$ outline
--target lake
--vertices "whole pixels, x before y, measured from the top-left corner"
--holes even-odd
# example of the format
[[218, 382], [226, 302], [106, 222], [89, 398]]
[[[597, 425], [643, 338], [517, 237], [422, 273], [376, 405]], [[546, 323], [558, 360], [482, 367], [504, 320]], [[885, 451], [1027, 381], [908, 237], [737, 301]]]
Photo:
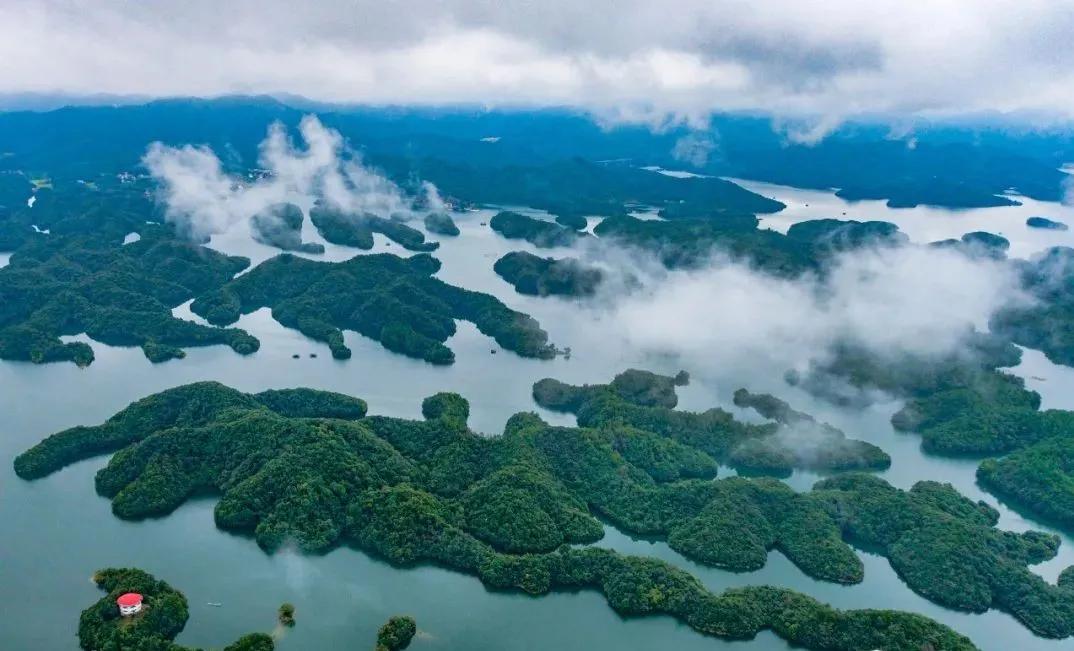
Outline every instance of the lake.
[[[491, 270], [494, 261], [508, 251], [521, 249], [557, 256], [565, 253], [502, 239], [485, 225], [493, 211], [456, 214], [462, 236], [441, 239], [442, 280], [496, 295], [508, 305], [537, 317], [558, 346], [572, 346], [573, 357], [544, 361], [518, 358], [463, 321], [449, 344], [458, 359], [451, 367], [437, 367], [391, 353], [353, 332], [345, 335], [354, 357], [344, 361], [333, 360], [326, 346], [278, 325], [264, 309], [242, 317], [238, 324], [262, 340], [260, 352], [244, 358], [221, 346], [189, 349], [186, 359], [152, 366], [138, 349], [92, 344], [98, 358], [90, 367], [0, 362], [0, 518], [8, 528], [0, 553], [0, 646], [6, 649], [75, 649], [78, 613], [101, 596], [89, 580], [93, 570], [110, 565], [136, 565], [171, 583], [190, 598], [191, 618], [178, 643], [219, 648], [246, 631], [273, 631], [278, 604], [288, 600], [297, 606], [297, 626], [282, 633], [278, 649], [372, 648], [377, 628], [393, 613], [414, 615], [420, 631], [411, 648], [418, 650], [497, 650], [788, 649], [788, 645], [768, 632], [749, 642], [728, 642], [703, 636], [667, 617], [622, 620], [596, 592], [561, 593], [540, 597], [487, 591], [476, 578], [432, 567], [396, 569], [350, 548], [312, 557], [285, 551], [268, 557], [251, 539], [215, 529], [212, 497], [192, 501], [167, 517], [131, 523], [113, 517], [108, 501], [94, 494], [93, 475], [107, 459], [85, 461], [34, 483], [16, 478], [11, 459], [47, 435], [74, 425], [99, 423], [132, 401], [156, 391], [194, 381], [213, 379], [246, 391], [302, 386], [345, 392], [368, 400], [371, 413], [419, 418], [421, 399], [438, 391], [457, 391], [471, 401], [471, 427], [494, 436], [517, 411], [537, 411], [550, 422], [571, 424], [574, 417], [540, 410], [530, 398], [531, 383], [546, 376], [570, 382], [604, 382], [630, 365], [667, 373], [686, 367], [694, 380], [680, 392], [682, 408], [725, 407], [744, 419], [757, 418], [732, 406], [731, 395], [740, 386], [774, 393], [802, 409], [890, 452], [894, 463], [882, 476], [903, 489], [924, 478], [950, 482], [971, 499], [983, 499], [1001, 511], [1000, 527], [1014, 530], [1047, 529], [1011, 510], [975, 486], [976, 462], [923, 455], [918, 437], [895, 432], [887, 421], [900, 405], [891, 401], [862, 409], [837, 408], [784, 385], [781, 368], [724, 366], [717, 360], [685, 360], [628, 349], [598, 330], [600, 311], [565, 300], [519, 296]], [[610, 528], [598, 546], [658, 557], [690, 570], [712, 589], [764, 583], [788, 586], [839, 607], [891, 607], [924, 613], [970, 637], [983, 649], [1061, 649], [1070, 643], [1038, 639], [1007, 614], [993, 611], [978, 616], [937, 607], [905, 587], [884, 558], [860, 551], [866, 570], [863, 584], [842, 586], [811, 580], [776, 551], [761, 571], [739, 574], [696, 565], [658, 541], [638, 540]], [[829, 193], [763, 185], [762, 193], [788, 203], [786, 212], [764, 218], [763, 225], [781, 229], [800, 219], [823, 216], [896, 221], [914, 240], [927, 241], [980, 229], [1001, 232], [1011, 240], [1014, 254], [1027, 254], [1055, 243], [1070, 243], [1074, 234], [1024, 228], [1029, 213], [1074, 222], [1070, 209], [1053, 204], [963, 211], [891, 210], [878, 201], [847, 204]], [[1032, 350], [1015, 370], [1043, 395], [1045, 407], [1074, 408], [1074, 369], [1056, 367]], [[262, 261], [278, 252], [237, 232], [214, 237], [212, 246]], [[1033, 568], [1050, 581], [1074, 561], [1074, 541], [1065, 534], [1058, 558]], [[358, 251], [328, 244], [323, 259], [344, 260]], [[797, 472], [788, 482], [806, 490], [818, 476]], [[405, 252], [378, 234], [374, 251]], [[306, 240], [321, 241], [307, 225]], [[175, 314], [190, 317], [187, 305]]]

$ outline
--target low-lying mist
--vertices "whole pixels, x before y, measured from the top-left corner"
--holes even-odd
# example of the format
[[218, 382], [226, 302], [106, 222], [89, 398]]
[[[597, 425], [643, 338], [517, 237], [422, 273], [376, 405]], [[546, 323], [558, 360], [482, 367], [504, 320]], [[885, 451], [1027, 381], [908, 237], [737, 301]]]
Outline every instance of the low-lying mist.
[[[213, 234], [222, 233], [279, 203], [291, 202], [306, 208], [319, 198], [350, 214], [405, 217], [412, 215], [412, 202], [394, 182], [363, 164], [359, 156], [348, 148], [338, 131], [324, 127], [315, 116], [306, 116], [298, 126], [302, 144], [296, 146], [281, 123], [273, 123], [260, 147], [258, 163], [261, 173], [246, 179], [228, 174], [217, 155], [208, 147], [187, 145], [175, 148], [155, 141], [147, 150], [143, 162], [160, 185], [160, 197], [166, 208], [166, 217], [183, 233], [202, 242]], [[432, 184], [425, 184], [426, 200], [430, 206], [442, 208], [442, 204]]]
[[825, 274], [809, 274], [793, 279], [776, 277], [718, 254], [702, 269], [670, 272], [638, 255], [631, 256], [633, 276], [643, 279], [628, 292], [614, 282], [605, 289], [593, 329], [603, 341], [651, 353], [681, 357], [685, 368], [702, 372], [707, 369], [783, 372], [792, 369], [805, 370], [811, 362], [824, 362], [835, 344], [852, 344], [880, 356], [943, 356], [961, 351], [972, 328], [985, 332], [990, 315], [1006, 305], [1028, 301], [1013, 270], [1001, 260], [974, 258], [953, 250], [907, 245], [856, 250], [835, 255]]

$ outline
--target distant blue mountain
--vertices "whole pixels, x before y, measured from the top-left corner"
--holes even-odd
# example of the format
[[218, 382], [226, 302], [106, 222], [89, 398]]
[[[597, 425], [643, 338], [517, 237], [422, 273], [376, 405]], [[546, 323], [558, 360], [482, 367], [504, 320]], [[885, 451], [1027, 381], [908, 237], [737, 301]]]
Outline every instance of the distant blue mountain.
[[[522, 110], [486, 110], [474, 107], [417, 108], [327, 106], [305, 100], [239, 96], [212, 99], [169, 99], [111, 106], [70, 106], [46, 112], [18, 111], [0, 113], [0, 169], [19, 169], [65, 179], [136, 169], [148, 142], [208, 144], [224, 158], [224, 164], [236, 170], [253, 165], [267, 126], [275, 120], [293, 128], [305, 113], [316, 113], [324, 124], [340, 131], [366, 158], [404, 182], [416, 175], [435, 181], [438, 174], [464, 179], [459, 185], [474, 185], [484, 178], [501, 178], [577, 159], [608, 166], [607, 160], [633, 167], [652, 165], [754, 179], [808, 188], [835, 188], [847, 200], [884, 199], [892, 206], [935, 205], [957, 208], [1009, 204], [1008, 191], [1047, 201], [1061, 199], [1063, 174], [1056, 168], [1074, 158], [1074, 136], [1068, 131], [1040, 132], [1016, 129], [995, 121], [970, 124], [915, 123], [913, 138], [892, 139], [887, 125], [856, 123], [846, 125], [814, 146], [790, 144], [768, 116], [720, 114], [712, 119], [710, 132], [697, 136], [684, 127], [655, 132], [641, 126], [603, 127], [586, 114], [568, 109]], [[680, 160], [673, 154], [686, 136], [711, 138], [705, 159]], [[541, 184], [533, 181], [530, 194]]]

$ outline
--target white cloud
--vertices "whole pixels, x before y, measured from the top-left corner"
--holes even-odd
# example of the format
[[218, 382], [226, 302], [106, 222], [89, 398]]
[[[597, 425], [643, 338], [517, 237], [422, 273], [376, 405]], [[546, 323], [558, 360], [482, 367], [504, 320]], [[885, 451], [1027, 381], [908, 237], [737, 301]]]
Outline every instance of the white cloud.
[[[267, 174], [257, 179], [236, 178], [225, 173], [220, 160], [209, 148], [188, 145], [176, 148], [156, 142], [149, 147], [142, 161], [160, 183], [161, 197], [166, 205], [168, 219], [178, 224], [183, 232], [199, 240], [225, 231], [276, 203], [287, 202], [309, 205], [321, 198], [353, 214], [371, 214], [383, 217], [411, 215], [411, 202], [393, 182], [363, 165], [353, 153], [346, 150], [340, 133], [324, 127], [315, 117], [308, 116], [300, 122], [299, 130], [304, 146], [296, 147], [281, 124], [273, 124], [260, 147], [259, 165]], [[425, 183], [424, 188], [430, 205], [442, 208], [442, 203], [433, 184]]]
[[671, 272], [647, 283], [645, 290], [617, 299], [595, 329], [604, 337], [621, 339], [626, 346], [657, 354], [680, 355], [695, 366], [744, 369], [767, 369], [778, 373], [793, 367], [803, 371], [811, 360], [824, 360], [831, 346], [838, 342], [855, 342], [878, 354], [941, 355], [958, 351], [970, 325], [984, 329], [990, 316], [1001, 307], [1025, 299], [1009, 266], [993, 260], [972, 259], [952, 250], [907, 245], [893, 248], [869, 249], [840, 254], [825, 278], [777, 279], [741, 264], [718, 258], [704, 270]]
[[158, 95], [211, 95], [231, 93], [293, 93], [321, 100], [373, 103], [574, 105], [623, 119], [671, 114], [693, 121], [714, 110], [761, 109], [794, 116], [819, 116], [817, 124], [864, 112], [944, 114], [986, 110], [1040, 112], [1069, 118], [1074, 106], [1074, 4], [1061, 0], [937, 0], [928, 3], [834, 0], [805, 3], [794, 0], [595, 0], [583, 4], [566, 0], [491, 2], [477, 0], [407, 1], [341, 0], [321, 2], [300, 11], [282, 0], [87, 2], [67, 0], [8, 0], [0, 5], [0, 93], [50, 92]]

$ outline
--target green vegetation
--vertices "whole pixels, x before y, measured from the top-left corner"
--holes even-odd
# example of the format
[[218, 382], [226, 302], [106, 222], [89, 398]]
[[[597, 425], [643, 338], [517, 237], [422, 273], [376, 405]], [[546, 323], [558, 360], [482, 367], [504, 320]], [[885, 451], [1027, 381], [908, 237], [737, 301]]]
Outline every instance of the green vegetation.
[[[31, 183], [22, 172], [0, 172], [0, 251], [14, 251], [31, 242], [40, 242], [56, 236], [83, 235], [106, 241], [120, 240], [129, 232], [141, 232], [148, 223], [162, 221], [159, 208], [153, 203], [148, 184], [142, 181], [121, 182], [114, 178], [102, 177], [94, 184], [70, 180], [33, 190]], [[31, 208], [26, 201], [33, 195], [34, 203]], [[48, 236], [38, 230], [50, 232]]]
[[878, 548], [912, 589], [935, 602], [954, 608], [982, 612], [991, 607], [1007, 610], [1038, 635], [1061, 638], [1074, 634], [1074, 588], [1049, 584], [1025, 566], [1054, 557], [1059, 544], [1058, 536], [1032, 531], [1020, 534], [994, 529], [999, 514], [984, 503], [974, 503], [957, 493], [950, 485], [920, 481], [909, 491], [897, 490], [876, 477], [852, 474], [823, 480], [815, 485], [812, 495], [824, 495], [846, 537]]
[[389, 350], [436, 364], [452, 364], [455, 354], [443, 343], [456, 332], [454, 319], [470, 320], [485, 334], [495, 339], [500, 345], [525, 357], [553, 358], [555, 349], [547, 342], [547, 334], [532, 317], [509, 309], [492, 296], [455, 287], [432, 277], [441, 263], [428, 255], [417, 255], [407, 259], [388, 254], [360, 255], [340, 263], [318, 262], [285, 254], [270, 260], [219, 288], [201, 295], [190, 308], [213, 324], [226, 325], [238, 319], [239, 315], [270, 306], [275, 320], [329, 346], [335, 359], [346, 359], [352, 353], [343, 340], [342, 329], [349, 329], [380, 342]]
[[242, 330], [214, 328], [173, 317], [170, 310], [200, 293], [219, 287], [250, 263], [244, 258], [230, 257], [176, 238], [165, 226], [141, 224], [141, 240], [121, 246], [123, 236], [50, 235], [23, 245], [0, 272], [0, 358], [35, 362], [72, 361], [82, 366], [93, 362], [93, 350], [86, 343], [60, 341], [59, 336], [84, 333], [105, 344], [123, 346], [140, 346], [151, 361], [158, 362], [183, 356], [182, 347], [226, 344], [243, 355], [258, 350], [258, 341]]
[[270, 206], [252, 217], [250, 223], [251, 235], [259, 242], [288, 251], [296, 251], [318, 254], [325, 252], [323, 245], [316, 243], [302, 242], [302, 225], [304, 221], [304, 216], [301, 208], [294, 204], [288, 203], [279, 203]]
[[540, 248], [563, 247], [573, 245], [580, 237], [586, 237], [573, 229], [566, 228], [555, 223], [541, 220], [510, 211], [503, 211], [493, 216], [488, 225], [495, 231], [504, 237], [510, 239], [523, 239]]
[[603, 273], [597, 268], [585, 265], [575, 258], [542, 258], [527, 252], [515, 251], [502, 256], [494, 265], [494, 271], [505, 280], [513, 285], [518, 293], [538, 296], [561, 295], [575, 297], [592, 296], [603, 279]]
[[296, 624], [295, 617], [295, 606], [289, 602], [285, 602], [278, 608], [278, 620], [281, 625], [288, 627], [292, 627]]
[[833, 378], [857, 388], [879, 389], [906, 400], [905, 406], [892, 417], [892, 424], [898, 429], [922, 434], [924, 448], [930, 452], [958, 455], [983, 455], [1009, 452], [1065, 430], [1072, 414], [1058, 411], [1039, 412], [1040, 395], [1025, 389], [1022, 379], [1000, 372], [998, 368], [1017, 364], [1022, 353], [1014, 346], [998, 336], [968, 333], [964, 351], [945, 357], [925, 357], [909, 355], [880, 357], [860, 348], [846, 345], [839, 347], [825, 364], [814, 368], [804, 377], [788, 378], [812, 392], [832, 397]]
[[[1000, 459], [983, 461], [976, 475], [985, 488], [1056, 525], [1070, 528], [1074, 522], [1074, 412], [1059, 410], [1040, 410], [1040, 395], [1025, 388], [1022, 379], [999, 371], [997, 367], [1017, 364], [1020, 354], [1017, 348], [999, 338], [976, 336], [968, 353], [943, 359], [882, 359], [844, 347], [820, 375], [844, 378], [856, 386], [879, 388], [906, 399], [905, 405], [891, 418], [894, 428], [921, 434], [923, 449], [933, 453], [958, 456], [1008, 455]], [[826, 382], [808, 378], [802, 382], [809, 389], [826, 386]]]
[[562, 226], [578, 231], [584, 230], [588, 224], [585, 214], [575, 213], [567, 211], [560, 211], [555, 217], [555, 221]]
[[983, 461], [977, 471], [978, 481], [990, 491], [1068, 530], [1074, 531], [1074, 432], [1047, 439], [997, 460], [991, 459]]
[[438, 249], [439, 243], [426, 241], [423, 233], [398, 220], [379, 217], [369, 214], [350, 214], [337, 208], [319, 202], [310, 211], [311, 221], [325, 239], [332, 243], [368, 250], [374, 247], [373, 233], [380, 233], [411, 251], [428, 252]]
[[733, 463], [740, 468], [777, 473], [789, 471], [793, 466], [832, 471], [864, 469], [884, 469], [890, 466], [891, 458], [877, 446], [863, 441], [848, 439], [842, 431], [825, 423], [819, 423], [811, 415], [791, 409], [787, 403], [768, 394], [752, 394], [744, 388], [735, 391], [733, 399], [736, 406], [752, 408], [763, 417], [776, 421], [783, 427], [773, 436], [749, 440], [732, 453]]
[[[654, 561], [626, 558], [604, 550], [562, 548], [563, 544], [592, 542], [602, 535], [596, 514], [629, 531], [666, 538], [673, 548], [700, 562], [745, 572], [763, 566], [768, 549], [777, 548], [812, 577], [839, 582], [861, 581], [862, 565], [844, 539], [858, 541], [880, 550], [914, 590], [943, 605], [980, 611], [993, 607], [1009, 610], [1038, 634], [1063, 638], [1074, 632], [1074, 590], [1048, 584], [1026, 567], [1055, 556], [1058, 538], [1035, 532], [1015, 534], [994, 529], [998, 515], [985, 505], [971, 503], [948, 486], [923, 481], [907, 492], [867, 475], [845, 475], [819, 482], [812, 492], [797, 493], [776, 480], [735, 477], [712, 482], [716, 465], [703, 450], [624, 422], [584, 428], [552, 427], [530, 413], [514, 416], [500, 438], [484, 438], [466, 429], [467, 402], [453, 394], [437, 394], [423, 403], [424, 422], [372, 416], [345, 420], [321, 417], [338, 411], [339, 397], [321, 398], [312, 392], [291, 395], [291, 402], [311, 398], [301, 417], [274, 412], [264, 403], [281, 404], [277, 395], [245, 395], [212, 382], [169, 390], [135, 403], [100, 427], [78, 427], [55, 435], [16, 459], [17, 474], [35, 478], [90, 455], [120, 450], [97, 475], [97, 491], [113, 500], [113, 510], [123, 518], [165, 514], [199, 491], [214, 490], [222, 495], [215, 517], [222, 528], [251, 532], [266, 550], [293, 539], [307, 551], [324, 551], [345, 541], [399, 564], [433, 562], [475, 574], [492, 587], [515, 587], [539, 594], [557, 587], [598, 587], [620, 613], [667, 612], [695, 624], [686, 611], [676, 610], [673, 594], [707, 602], [720, 598], [701, 591], [690, 576]], [[634, 372], [618, 379], [622, 404], [669, 410], [677, 379]], [[761, 395], [740, 397], [767, 412], [773, 404], [787, 421], [795, 413]], [[581, 392], [608, 395], [610, 385], [597, 385]], [[646, 596], [654, 586], [664, 595], [655, 602]], [[577, 397], [559, 387], [564, 402]]]
[[432, 181], [444, 196], [459, 197], [476, 204], [526, 206], [542, 209], [554, 214], [619, 216], [626, 214], [629, 205], [661, 206], [682, 203], [696, 204], [716, 213], [773, 213], [785, 207], [780, 202], [765, 198], [728, 181], [714, 177], [698, 178], [676, 178], [627, 165], [593, 163], [579, 157], [541, 164], [494, 166], [427, 161], [421, 166], [421, 176]]
[[[423, 403], [424, 422], [380, 417], [345, 420], [319, 417], [318, 399], [299, 417], [281, 415], [264, 406], [264, 396], [244, 394], [215, 383], [200, 383], [166, 391], [131, 405], [101, 426], [76, 428], [55, 435], [20, 457], [15, 466], [21, 477], [38, 476], [109, 448], [119, 450], [97, 476], [97, 490], [112, 499], [116, 515], [134, 518], [165, 513], [198, 491], [220, 492], [215, 521], [224, 529], [251, 532], [268, 551], [291, 539], [306, 551], [323, 551], [345, 542], [401, 565], [431, 562], [478, 576], [487, 586], [543, 594], [555, 589], [597, 589], [622, 615], [669, 614], [707, 635], [748, 639], [767, 627], [794, 643], [811, 648], [971, 649], [970, 642], [922, 616], [888, 611], [837, 611], [784, 588], [752, 587], [712, 595], [690, 574], [657, 560], [624, 556], [608, 550], [564, 546], [597, 539], [602, 531], [592, 512], [641, 530], [668, 536], [669, 542], [698, 560], [744, 569], [757, 566], [758, 554], [776, 546], [812, 575], [831, 580], [860, 581], [862, 564], [838, 533], [856, 511], [829, 509], [833, 500], [853, 500], [850, 487], [799, 494], [772, 479], [707, 480], [716, 469], [704, 454], [654, 434], [623, 426], [594, 429], [551, 427], [532, 414], [516, 414], [499, 438], [485, 438], [466, 429], [467, 402], [455, 394], [434, 395]], [[936, 527], [929, 519], [944, 518], [978, 536], [1000, 535], [988, 520], [958, 509], [956, 492], [931, 491], [919, 500], [874, 479], [873, 489], [897, 496], [891, 504], [864, 499], [860, 517], [888, 523], [909, 507], [906, 500], [922, 501], [913, 524]], [[1054, 540], [1028, 534], [1010, 539], [982, 558], [979, 573], [1002, 569], [1015, 581], [1044, 583], [1023, 566], [1054, 552]], [[635, 378], [620, 382], [649, 405], [668, 402], [667, 388]], [[1047, 586], [1039, 590], [1061, 608], [1067, 591]]]
[[898, 230], [898, 226], [890, 222], [876, 221], [860, 222], [851, 220], [819, 219], [795, 223], [788, 229], [787, 238], [813, 249], [816, 254], [820, 255], [872, 246], [895, 246], [909, 243], [909, 238]]
[[431, 212], [424, 217], [424, 226], [429, 232], [441, 235], [454, 237], [459, 235], [460, 231], [450, 214], [442, 212]]
[[1066, 247], [1053, 247], [1029, 260], [1014, 262], [1020, 274], [1023, 287], [1038, 300], [1032, 305], [1008, 308], [996, 313], [990, 323], [991, 329], [1018, 344], [1043, 351], [1051, 362], [1074, 367], [1074, 249]]
[[1063, 231], [1068, 230], [1068, 226], [1064, 223], [1056, 221], [1040, 216], [1032, 216], [1026, 219], [1026, 223], [1027, 227], [1032, 228], [1050, 230], [1056, 230]]
[[857, 469], [884, 469], [890, 465], [890, 457], [874, 445], [845, 437], [840, 430], [815, 422], [811, 417], [789, 409], [787, 405], [770, 396], [756, 396], [743, 389], [736, 393], [736, 404], [755, 407], [763, 416], [775, 419], [778, 424], [752, 425], [736, 421], [730, 413], [718, 408], [699, 413], [673, 410], [677, 402], [674, 385], [686, 381], [682, 377], [672, 378], [632, 369], [618, 376], [608, 385], [570, 386], [552, 379], [543, 379], [533, 386], [534, 397], [538, 404], [550, 409], [573, 412], [584, 428], [620, 424], [650, 431], [700, 451], [712, 458], [746, 472], [780, 475], [788, 475], [796, 467], [830, 472]]
[[[699, 219], [692, 212], [685, 218], [675, 218], [669, 221], [641, 220], [629, 217], [614, 217], [602, 221], [593, 231], [599, 237], [652, 252], [669, 268], [689, 268], [709, 262], [715, 252], [720, 251], [735, 259], [747, 261], [765, 271], [784, 276], [796, 276], [806, 271], [817, 271], [833, 253], [859, 247], [900, 245], [906, 239], [893, 224], [885, 222], [866, 222], [827, 220], [806, 221], [793, 225], [785, 235], [770, 230], [757, 228], [757, 220], [752, 215]], [[666, 213], [673, 216], [682, 209]]]
[[378, 631], [377, 640], [375, 651], [400, 651], [409, 645], [417, 630], [415, 620], [408, 616], [392, 616]]
[[930, 246], [937, 248], [951, 248], [962, 252], [971, 257], [996, 259], [1000, 260], [1005, 259], [1011, 243], [1005, 237], [982, 231], [977, 231], [965, 234], [959, 239], [949, 239], [931, 243]]
[[[80, 647], [87, 651], [198, 651], [172, 642], [185, 627], [189, 616], [187, 600], [183, 594], [166, 583], [141, 570], [129, 568], [111, 568], [98, 571], [94, 576], [95, 584], [108, 594], [82, 612], [79, 623], [78, 634]], [[247, 634], [227, 647], [224, 651], [272, 651], [275, 645], [271, 637], [264, 633]], [[129, 592], [134, 592], [143, 595], [142, 611], [130, 617], [121, 617], [116, 601], [117, 596]]]

